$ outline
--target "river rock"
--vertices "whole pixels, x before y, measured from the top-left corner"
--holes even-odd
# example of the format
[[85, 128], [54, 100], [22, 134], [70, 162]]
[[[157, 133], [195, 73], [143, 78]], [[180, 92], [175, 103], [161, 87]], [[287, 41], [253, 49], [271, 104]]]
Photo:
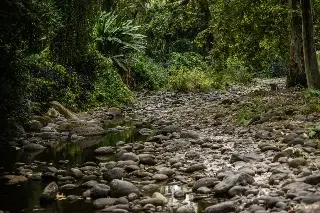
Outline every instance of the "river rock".
[[156, 174], [152, 176], [152, 179], [158, 181], [163, 181], [168, 179], [169, 177], [167, 175], [163, 174]]
[[120, 156], [122, 157], [119, 157], [119, 160], [123, 161], [130, 160], [135, 161], [139, 161], [139, 157], [134, 153], [130, 152], [129, 153], [125, 153]]
[[54, 182], [52, 182], [46, 186], [43, 192], [40, 197], [40, 202], [47, 202], [54, 201], [56, 199], [56, 195], [57, 195], [59, 189], [58, 185]]
[[299, 167], [300, 166], [305, 166], [307, 165], [307, 161], [303, 158], [296, 158], [294, 159], [293, 159], [288, 163], [290, 167], [295, 168]]
[[45, 149], [45, 147], [39, 144], [31, 143], [24, 146], [24, 148], [25, 151], [31, 151], [29, 152], [36, 151], [37, 151]]
[[202, 178], [196, 181], [193, 186], [192, 189], [192, 191], [196, 191], [198, 188], [203, 187], [209, 187], [207, 188], [213, 187], [220, 182], [218, 180], [217, 178], [205, 177], [207, 178]]
[[93, 207], [96, 209], [102, 209], [106, 206], [110, 206], [114, 205], [114, 204], [116, 200], [115, 198], [100, 198], [96, 200], [93, 203]]
[[140, 196], [140, 192], [138, 188], [133, 184], [130, 182], [122, 180], [114, 179], [110, 184], [111, 192], [111, 196], [114, 197], [118, 197], [127, 196], [131, 193], [134, 193]]
[[192, 206], [188, 205], [184, 206], [182, 206], [177, 209], [176, 213], [196, 213], [194, 208]]
[[96, 198], [104, 198], [108, 197], [108, 196], [110, 193], [110, 187], [104, 184], [98, 184], [94, 186], [91, 190], [91, 197]]
[[4, 180], [4, 181], [6, 185], [14, 185], [26, 182], [29, 180], [24, 176], [20, 175], [7, 175], [1, 178]]
[[61, 114], [66, 118], [69, 119], [73, 119], [77, 120], [78, 118], [75, 114], [66, 108], [58, 102], [57, 101], [54, 101], [50, 102], [51, 107], [58, 111]]
[[156, 164], [155, 157], [154, 155], [148, 154], [140, 154], [138, 155], [139, 159], [139, 163], [141, 164], [150, 165], [154, 165]]
[[181, 132], [181, 128], [179, 126], [175, 125], [171, 125], [164, 127], [161, 132], [164, 134], [172, 133], [177, 132]]
[[253, 177], [245, 173], [239, 173], [241, 174], [237, 174], [231, 175], [227, 177], [222, 181], [215, 186], [213, 190], [216, 194], [226, 194], [233, 186], [238, 185], [244, 185], [251, 184], [255, 181]]
[[32, 120], [28, 122], [28, 129], [31, 131], [35, 132], [39, 132], [43, 126], [43, 125], [40, 121], [36, 120]]
[[107, 171], [107, 172], [103, 174], [103, 178], [108, 181], [111, 181], [115, 179], [121, 179], [125, 176], [125, 172], [126, 173], [124, 169], [122, 168], [114, 167], [116, 168], [113, 168]]
[[203, 170], [207, 168], [204, 164], [200, 163], [192, 165], [185, 170], [185, 172], [190, 173], [192, 173], [196, 171]]
[[215, 205], [207, 207], [204, 211], [204, 213], [225, 213], [234, 212], [236, 208], [236, 204], [234, 202], [230, 201], [226, 201], [226, 202], [219, 203]]
[[100, 147], [95, 150], [94, 151], [95, 154], [98, 155], [109, 155], [114, 153], [114, 148], [109, 146], [104, 146], [106, 147]]

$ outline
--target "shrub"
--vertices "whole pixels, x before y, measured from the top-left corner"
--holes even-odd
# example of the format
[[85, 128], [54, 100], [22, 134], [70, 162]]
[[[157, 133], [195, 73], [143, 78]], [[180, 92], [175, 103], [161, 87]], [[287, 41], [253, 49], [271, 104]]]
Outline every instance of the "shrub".
[[147, 57], [143, 55], [135, 55], [133, 58], [132, 76], [133, 80], [133, 87], [136, 89], [140, 89], [157, 90], [161, 89], [165, 87], [168, 81], [168, 73], [166, 69], [160, 64], [155, 63], [152, 59]]
[[108, 59], [101, 56], [101, 61], [97, 68], [95, 81], [94, 82], [94, 89], [91, 95], [91, 101], [90, 105], [95, 106], [107, 105], [112, 106], [119, 106], [125, 103], [132, 102], [134, 101], [134, 97], [132, 93], [128, 88], [122, 81], [121, 77], [113, 66], [111, 59]]
[[229, 78], [231, 82], [247, 85], [253, 82], [253, 76], [248, 67], [246, 67], [244, 62], [240, 60], [236, 57], [229, 57], [227, 60], [227, 75], [229, 75]]
[[29, 71], [29, 82], [27, 88], [28, 94], [30, 101], [36, 103], [40, 108], [46, 107], [46, 104], [54, 100], [61, 102], [65, 105], [74, 109], [78, 107], [75, 103], [79, 96], [80, 92], [80, 88], [78, 84], [78, 77], [75, 72], [67, 71], [65, 67], [56, 63], [50, 61], [47, 51], [43, 51], [42, 53], [32, 55], [25, 60], [26, 65]]
[[169, 86], [168, 84], [169, 89], [178, 91], [182, 92], [195, 91], [206, 91], [212, 88], [213, 82], [213, 81], [210, 76], [203, 72], [199, 70], [195, 69], [191, 70], [187, 69], [178, 69], [176, 70], [171, 70], [169, 81]]

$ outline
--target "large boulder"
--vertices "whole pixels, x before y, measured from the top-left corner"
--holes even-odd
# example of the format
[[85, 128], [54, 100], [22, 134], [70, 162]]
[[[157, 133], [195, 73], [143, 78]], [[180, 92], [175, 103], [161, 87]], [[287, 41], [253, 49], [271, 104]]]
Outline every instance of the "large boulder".
[[56, 195], [57, 195], [59, 189], [58, 185], [54, 182], [51, 182], [50, 184], [46, 186], [43, 192], [40, 197], [40, 202], [43, 203], [53, 201], [56, 199]]
[[54, 101], [50, 102], [52, 108], [54, 108], [56, 110], [66, 118], [69, 119], [73, 119], [77, 120], [78, 118], [75, 114], [66, 108], [58, 102], [57, 101]]
[[140, 196], [140, 192], [138, 188], [135, 185], [130, 182], [122, 180], [114, 179], [110, 184], [111, 192], [111, 196], [114, 197], [120, 197], [127, 196], [132, 193], [134, 193]]
[[58, 131], [61, 132], [69, 132], [76, 135], [81, 136], [96, 136], [103, 135], [106, 133], [104, 129], [100, 126], [94, 123], [87, 122], [83, 121], [79, 121], [75, 120], [77, 121], [67, 121], [60, 124], [57, 128]]
[[5, 184], [8, 185], [14, 185], [26, 182], [29, 180], [24, 176], [20, 175], [7, 175], [2, 178], [0, 179], [3, 179]]

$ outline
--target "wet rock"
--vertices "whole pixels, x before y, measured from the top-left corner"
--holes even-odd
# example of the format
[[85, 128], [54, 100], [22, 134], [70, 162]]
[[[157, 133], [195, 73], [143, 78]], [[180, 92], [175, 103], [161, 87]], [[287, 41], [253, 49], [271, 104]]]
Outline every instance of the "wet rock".
[[113, 168], [109, 170], [105, 173], [103, 174], [103, 178], [106, 180], [111, 181], [115, 179], [121, 179], [126, 176], [125, 175], [126, 173], [124, 169], [122, 168], [114, 167], [116, 168]]
[[294, 159], [293, 159], [288, 163], [290, 167], [295, 168], [299, 167], [300, 166], [305, 166], [307, 165], [307, 161], [303, 158], [296, 158]]
[[156, 163], [155, 156], [150, 154], [140, 154], [138, 155], [139, 159], [139, 163], [141, 164], [150, 165], [155, 165]]
[[19, 175], [7, 175], [1, 178], [2, 179], [3, 179], [6, 185], [14, 185], [23, 183], [28, 181], [28, 180], [25, 176]]
[[176, 213], [196, 213], [194, 208], [192, 206], [188, 205], [184, 206], [182, 206], [177, 209]]
[[190, 173], [192, 173], [196, 171], [203, 170], [207, 168], [204, 164], [200, 163], [192, 165], [185, 170], [185, 172]]
[[139, 161], [139, 157], [135, 154], [131, 152], [127, 153], [122, 154], [122, 155], [119, 159], [119, 160], [126, 161], [126, 160]]
[[98, 155], [109, 155], [114, 153], [114, 148], [109, 146], [104, 146], [106, 147], [100, 147], [95, 150], [94, 153]]
[[207, 207], [204, 211], [204, 213], [225, 213], [234, 212], [236, 208], [236, 204], [235, 203], [231, 201], [226, 201], [228, 202], [224, 202], [211, 206]]
[[231, 175], [227, 177], [222, 181], [215, 186], [213, 190], [216, 194], [224, 194], [228, 193], [229, 190], [236, 185], [244, 185], [251, 184], [255, 181], [253, 177], [245, 173], [241, 173], [239, 174]]
[[115, 198], [100, 198], [96, 200], [93, 203], [93, 207], [96, 209], [102, 209], [106, 206], [110, 206], [114, 205], [114, 204], [116, 200]]
[[196, 181], [193, 186], [192, 189], [192, 191], [196, 191], [198, 188], [202, 187], [206, 187], [210, 188], [213, 187], [219, 183], [218, 179], [216, 178], [206, 177], [208, 178], [202, 178]]
[[127, 196], [132, 193], [134, 193], [140, 196], [140, 192], [138, 188], [133, 184], [130, 182], [122, 180], [114, 179], [110, 184], [111, 192], [111, 196], [114, 197], [118, 197]]
[[56, 195], [57, 195], [59, 189], [57, 184], [54, 182], [52, 182], [46, 186], [43, 192], [40, 197], [40, 202], [42, 203], [54, 201], [56, 199]]
[[94, 186], [91, 190], [91, 197], [96, 198], [104, 198], [108, 197], [108, 196], [110, 193], [110, 187], [104, 184], [98, 184]]
[[25, 145], [24, 148], [25, 151], [36, 151], [45, 149], [45, 147], [39, 144], [30, 143], [30, 144]]

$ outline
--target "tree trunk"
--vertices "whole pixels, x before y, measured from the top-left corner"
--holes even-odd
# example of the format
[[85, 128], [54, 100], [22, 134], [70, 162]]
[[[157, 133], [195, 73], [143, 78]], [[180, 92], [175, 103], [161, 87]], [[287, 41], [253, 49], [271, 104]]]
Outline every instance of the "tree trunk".
[[290, 57], [289, 70], [287, 74], [287, 87], [291, 87], [298, 86], [307, 87], [307, 82], [305, 73], [304, 68], [303, 45], [302, 44], [302, 20], [301, 16], [298, 12], [298, 5], [300, 4], [300, 0], [289, 0], [289, 4], [291, 11], [292, 11], [290, 15], [291, 25], [291, 31], [290, 40], [291, 38], [290, 47]]
[[320, 76], [318, 64], [317, 59], [315, 43], [314, 37], [313, 20], [312, 15], [311, 0], [301, 0], [302, 18], [303, 43], [304, 57], [304, 61], [305, 69], [308, 85], [309, 88], [320, 89]]

